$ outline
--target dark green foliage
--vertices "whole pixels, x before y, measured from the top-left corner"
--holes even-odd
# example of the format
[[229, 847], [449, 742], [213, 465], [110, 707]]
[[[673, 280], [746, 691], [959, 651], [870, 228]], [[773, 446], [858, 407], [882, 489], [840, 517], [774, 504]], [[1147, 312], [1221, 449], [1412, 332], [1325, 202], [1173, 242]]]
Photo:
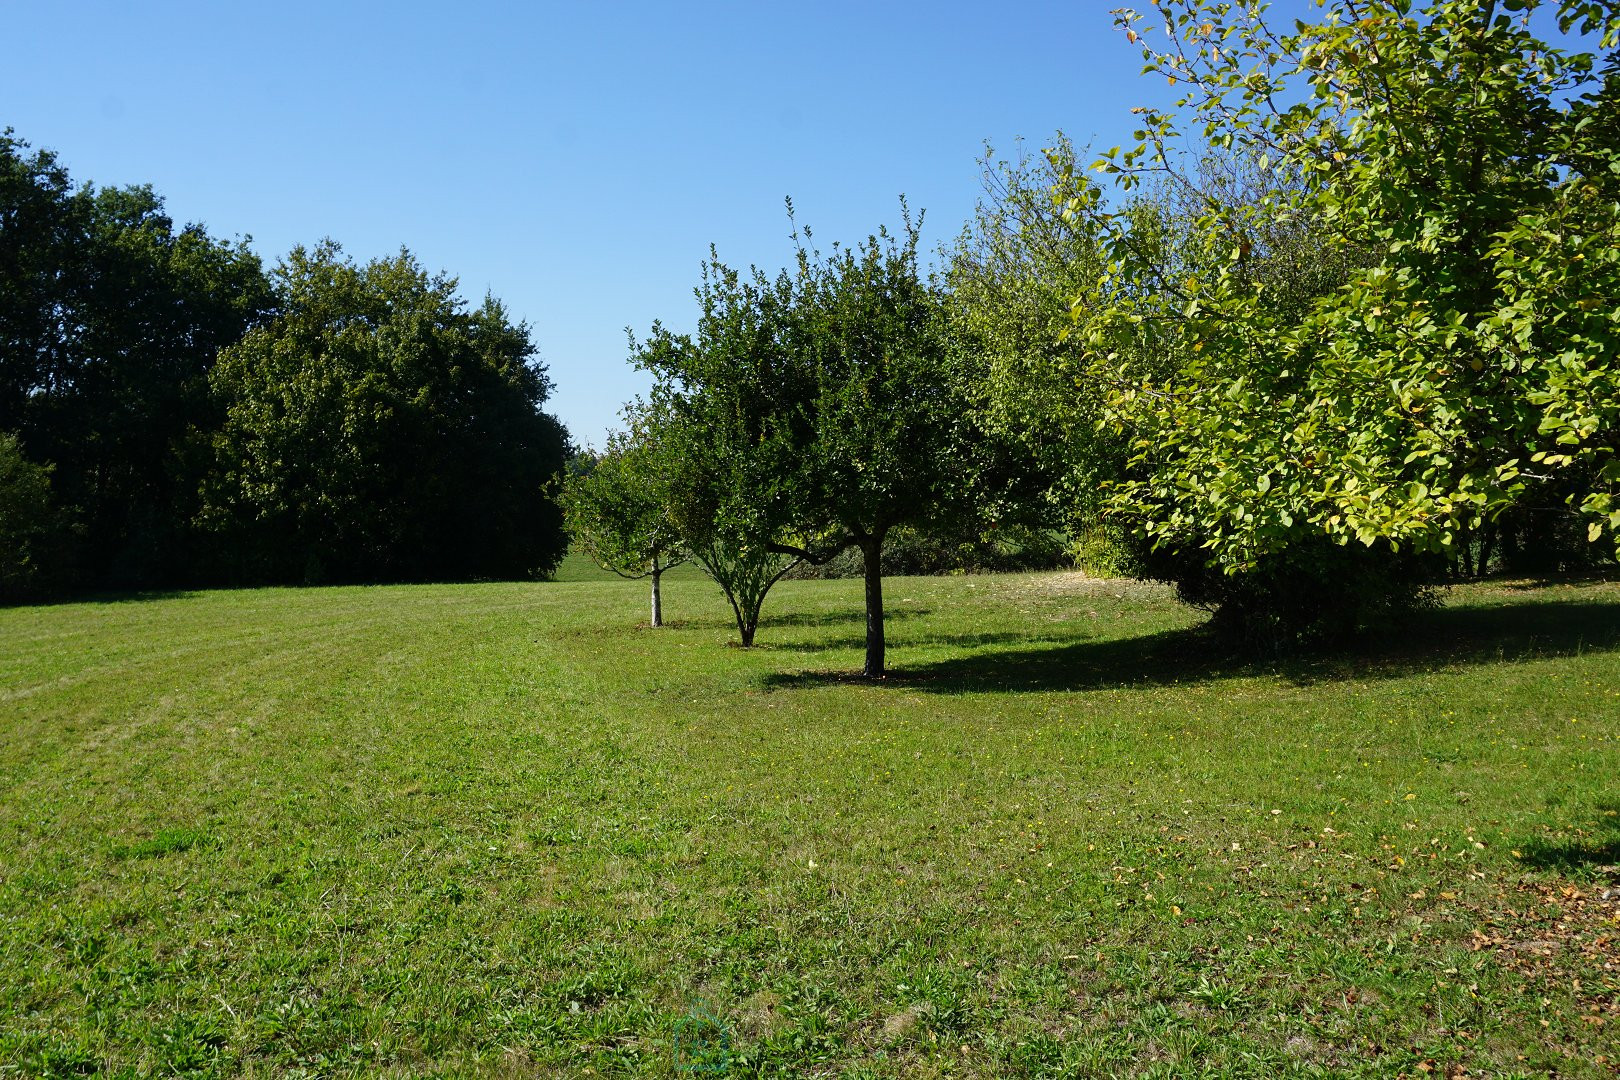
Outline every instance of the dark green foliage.
[[1462, 579], [1498, 574], [1518, 578], [1571, 573], [1601, 573], [1613, 568], [1612, 554], [1606, 546], [1589, 542], [1589, 524], [1554, 488], [1535, 500], [1525, 500], [1511, 506], [1462, 539], [1453, 573]]
[[[1073, 567], [1074, 560], [1060, 535], [1041, 529], [1015, 525], [990, 531], [989, 535], [961, 537], [938, 531], [923, 532], [911, 527], [895, 527], [884, 545], [880, 565], [884, 576], [905, 576], [1045, 570]], [[803, 563], [789, 572], [789, 577], [808, 579], [861, 577], [865, 566], [858, 550], [847, 549], [822, 565]]]
[[[326, 250], [294, 253], [272, 284], [245, 242], [216, 241], [199, 226], [176, 226], [151, 188], [77, 188], [51, 152], [33, 152], [8, 132], [0, 136], [0, 431], [14, 431], [25, 458], [50, 469], [53, 502], [76, 527], [12, 553], [11, 564], [28, 563], [30, 588], [138, 587], [215, 580], [266, 581], [528, 576], [553, 567], [563, 548], [559, 514], [545, 492], [561, 468], [567, 440], [559, 424], [539, 409], [550, 388], [524, 325], [513, 325], [493, 299], [470, 311], [453, 297], [453, 282], [427, 278], [406, 257], [357, 271]], [[58, 573], [47, 583], [39, 574], [45, 546]], [[215, 370], [223, 350], [232, 370]]]
[[1437, 584], [1445, 578], [1446, 562], [1437, 556], [1337, 544], [1325, 536], [1302, 534], [1281, 549], [1260, 559], [1240, 573], [1226, 573], [1197, 550], [1135, 547], [1126, 566], [1135, 577], [1174, 584], [1179, 600], [1211, 612], [1211, 628], [1225, 642], [1247, 651], [1270, 653], [1294, 648], [1340, 645], [1358, 634], [1393, 630], [1414, 613], [1434, 607]]
[[[881, 559], [892, 529], [968, 519], [994, 490], [1003, 457], [989, 451], [966, 388], [977, 364], [956, 347], [939, 290], [919, 272], [916, 228], [907, 215], [903, 236], [881, 231], [856, 247], [836, 247], [826, 256], [800, 242], [795, 265], [773, 278], [756, 269], [746, 278], [712, 257], [698, 292], [703, 313], [695, 339], [657, 329], [637, 358], [658, 379], [658, 393], [682, 439], [676, 457], [683, 465], [674, 500], [684, 532], [701, 562], [705, 537], [719, 537], [728, 553], [749, 563], [747, 579], [766, 590], [793, 557], [820, 564], [851, 548], [860, 551], [866, 584], [867, 676], [885, 673]], [[748, 623], [746, 604], [739, 607], [739, 628]]]
[[65, 520], [52, 499], [50, 488], [50, 468], [25, 459], [15, 435], [0, 433], [0, 603], [17, 601], [37, 595], [50, 586], [55, 559], [68, 535]]
[[58, 503], [72, 509], [83, 530], [73, 577], [85, 585], [139, 586], [171, 582], [190, 573], [196, 557], [190, 526], [201, 464], [191, 433], [214, 426], [206, 375], [219, 348], [235, 341], [270, 309], [271, 294], [257, 258], [244, 244], [213, 239], [199, 225], [177, 227], [151, 188], [75, 188], [51, 152], [33, 152], [7, 132], [0, 137], [0, 428], [17, 432], [30, 459], [52, 464]]
[[224, 415], [202, 517], [223, 541], [221, 572], [238, 581], [301, 582], [514, 578], [548, 574], [567, 548], [559, 512], [548, 492], [563, 470], [567, 440], [561, 425], [541, 409], [551, 386], [524, 324], [513, 324], [493, 297], [471, 310], [456, 296], [454, 280], [427, 275], [408, 252], [357, 267], [330, 241], [311, 251], [296, 248], [274, 273], [282, 312], [222, 352], [210, 379]]

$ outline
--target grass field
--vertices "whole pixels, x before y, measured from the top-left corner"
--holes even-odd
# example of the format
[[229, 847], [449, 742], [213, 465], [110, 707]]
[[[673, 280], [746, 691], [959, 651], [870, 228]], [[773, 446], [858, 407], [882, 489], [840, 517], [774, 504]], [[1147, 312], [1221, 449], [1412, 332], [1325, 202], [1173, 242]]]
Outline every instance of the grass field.
[[689, 574], [667, 584], [668, 629], [646, 629], [644, 589], [568, 564], [558, 583], [213, 592], [0, 611], [0, 1075], [1009, 1076], [1615, 1076], [1620, 1036], [1620, 585], [1464, 587], [1400, 642], [1347, 658], [1279, 665], [1227, 663], [1201, 645], [1195, 615], [1152, 586], [1048, 575], [890, 580], [892, 680], [860, 683], [860, 582], [784, 582], [769, 598], [759, 649], [740, 651], [718, 592]]

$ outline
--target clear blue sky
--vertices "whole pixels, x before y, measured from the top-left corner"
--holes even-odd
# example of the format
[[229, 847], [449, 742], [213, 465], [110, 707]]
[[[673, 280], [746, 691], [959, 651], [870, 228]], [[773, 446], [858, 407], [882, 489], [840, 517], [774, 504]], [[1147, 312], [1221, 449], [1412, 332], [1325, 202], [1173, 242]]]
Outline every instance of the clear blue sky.
[[12, 1], [3, 7], [7, 62], [0, 70], [0, 126], [58, 153], [75, 178], [105, 185], [152, 183], [179, 221], [201, 221], [218, 236], [248, 235], [268, 264], [295, 245], [330, 236], [361, 260], [409, 246], [429, 269], [454, 273], [470, 300], [490, 290], [530, 323], [557, 388], [550, 405], [580, 441], [600, 442], [621, 404], [646, 385], [626, 362], [625, 326], [642, 331], [655, 319], [688, 330], [695, 316], [691, 290], [710, 242], [733, 265], [779, 266], [789, 258], [784, 195], [823, 241], [857, 238], [898, 217], [897, 196], [926, 211], [925, 244], [933, 248], [956, 234], [979, 192], [976, 159], [987, 139], [1004, 148], [1021, 135], [1037, 150], [1059, 128], [1102, 149], [1128, 139], [1131, 105], [1165, 98], [1164, 82], [1140, 78], [1140, 53], [1111, 31], [1110, 0], [999, 6], [981, 3], [512, 3], [58, 3]]

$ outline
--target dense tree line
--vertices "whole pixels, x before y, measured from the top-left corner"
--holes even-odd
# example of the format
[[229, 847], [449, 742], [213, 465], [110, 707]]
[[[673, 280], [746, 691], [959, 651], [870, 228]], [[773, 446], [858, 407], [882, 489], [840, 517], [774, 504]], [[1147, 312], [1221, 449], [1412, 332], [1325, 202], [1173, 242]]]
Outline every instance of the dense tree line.
[[566, 433], [541, 409], [551, 388], [525, 325], [513, 323], [493, 298], [472, 310], [456, 297], [454, 280], [427, 276], [408, 254], [356, 267], [331, 245], [295, 251], [269, 273], [246, 243], [214, 239], [199, 225], [177, 226], [150, 187], [108, 188], [74, 184], [53, 153], [32, 149], [8, 132], [0, 136], [0, 595], [12, 599], [83, 589], [243, 583], [529, 576], [554, 567], [564, 545], [559, 514], [547, 493], [565, 459]]
[[[806, 568], [857, 564], [865, 586], [867, 675], [884, 673], [883, 574], [895, 568], [895, 537], [911, 551], [989, 551], [1005, 537], [1068, 533], [1130, 573], [1170, 582], [1232, 639], [1273, 646], [1331, 639], [1402, 617], [1455, 575], [1610, 560], [1620, 547], [1620, 0], [1324, 0], [1319, 21], [1279, 29], [1258, 0], [1155, 0], [1150, 12], [1120, 11], [1117, 26], [1154, 72], [1187, 91], [1172, 109], [1141, 108], [1136, 143], [1088, 161], [1062, 138], [1042, 156], [985, 161], [986, 197], [933, 276], [922, 271], [915, 223], [822, 253], [801, 230], [785, 269], [736, 271], [712, 252], [702, 271], [693, 333], [655, 325], [630, 356], [654, 381], [623, 433], [574, 473], [562, 501], [577, 540], [606, 567], [652, 580], [655, 625], [663, 570], [689, 557], [720, 583], [749, 645], [771, 585]], [[493, 299], [472, 309], [406, 254], [357, 266], [331, 245], [295, 250], [268, 274], [248, 248], [172, 223], [151, 190], [75, 187], [53, 157], [5, 136], [0, 164], [0, 589], [218, 581], [402, 580], [542, 574], [561, 555], [560, 517], [546, 493], [567, 455], [565, 432], [541, 410], [551, 388], [528, 335]]]
[[[656, 375], [662, 484], [653, 503], [732, 599], [744, 645], [752, 640], [765, 590], [798, 559], [818, 562], [852, 545], [864, 555], [870, 676], [883, 674], [881, 547], [893, 530], [955, 528], [983, 539], [996, 524], [1058, 525], [1105, 544], [1122, 570], [1171, 582], [1233, 639], [1277, 648], [1384, 625], [1428, 601], [1434, 584], [1500, 564], [1521, 570], [1613, 558], [1620, 534], [1620, 128], [1620, 0], [1327, 0], [1321, 20], [1286, 31], [1270, 25], [1259, 0], [1155, 0], [1151, 17], [1124, 9], [1118, 27], [1156, 73], [1189, 90], [1173, 109], [1142, 109], [1137, 146], [1107, 151], [1091, 167], [1062, 139], [1041, 158], [986, 162], [987, 196], [933, 282], [917, 274], [915, 231], [821, 256], [803, 247], [789, 270], [741, 275], [711, 258], [699, 289], [700, 331], [689, 337], [657, 329], [632, 358]], [[1530, 15], [1549, 8], [1563, 38], [1538, 39]]]
[[190, 518], [196, 509], [197, 460], [208, 451], [195, 434], [212, 428], [219, 411], [206, 382], [215, 355], [268, 313], [275, 301], [257, 257], [243, 245], [216, 240], [199, 227], [177, 227], [152, 189], [76, 187], [50, 152], [33, 152], [8, 134], [0, 136], [0, 432], [16, 437], [10, 452], [49, 472], [51, 514], [34, 518], [26, 572], [12, 553], [11, 586], [91, 584], [125, 586], [174, 581], [192, 561]]

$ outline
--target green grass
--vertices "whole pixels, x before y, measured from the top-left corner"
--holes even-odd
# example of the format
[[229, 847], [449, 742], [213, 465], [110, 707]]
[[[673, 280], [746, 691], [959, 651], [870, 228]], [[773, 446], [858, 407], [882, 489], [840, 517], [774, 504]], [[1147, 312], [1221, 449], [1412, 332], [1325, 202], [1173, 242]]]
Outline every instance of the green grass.
[[668, 629], [644, 628], [645, 589], [566, 565], [561, 583], [218, 592], [0, 611], [0, 1075], [721, 1075], [677, 1068], [695, 1052], [730, 1075], [890, 1077], [1612, 1075], [1620, 1018], [1620, 789], [1620, 586], [1468, 587], [1399, 643], [1351, 657], [1283, 665], [1234, 665], [1202, 647], [1192, 614], [1156, 588], [1054, 575], [890, 580], [892, 680], [861, 684], [859, 581], [785, 582], [769, 598], [760, 649], [733, 649], [729, 614], [712, 586], [688, 576], [667, 584]]

